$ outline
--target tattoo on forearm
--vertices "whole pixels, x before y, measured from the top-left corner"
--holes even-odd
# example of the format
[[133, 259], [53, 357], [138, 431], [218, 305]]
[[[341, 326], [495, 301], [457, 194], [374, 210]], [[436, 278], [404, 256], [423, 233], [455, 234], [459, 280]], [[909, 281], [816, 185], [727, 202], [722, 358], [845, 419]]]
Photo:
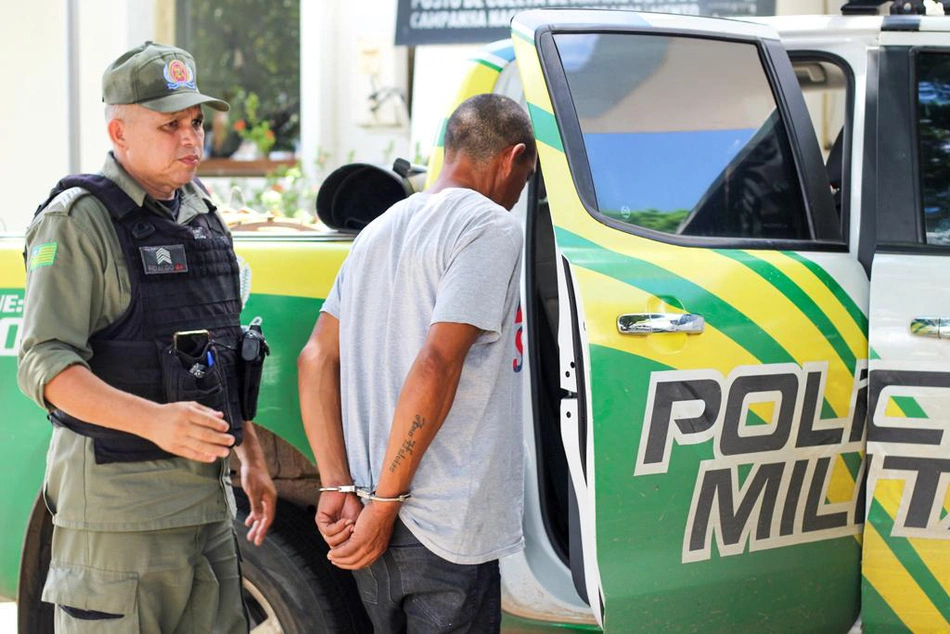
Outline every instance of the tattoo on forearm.
[[394, 472], [404, 459], [408, 456], [412, 455], [416, 441], [412, 439], [415, 432], [426, 424], [427, 421], [418, 414], [417, 414], [411, 425], [406, 438], [403, 442], [389, 468], [389, 472]]

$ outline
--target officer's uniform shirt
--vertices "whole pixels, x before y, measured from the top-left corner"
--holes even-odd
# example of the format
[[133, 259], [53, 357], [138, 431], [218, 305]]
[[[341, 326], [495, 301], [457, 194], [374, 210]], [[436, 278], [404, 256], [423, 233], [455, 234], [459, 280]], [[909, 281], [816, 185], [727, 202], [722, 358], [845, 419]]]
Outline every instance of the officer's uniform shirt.
[[[23, 330], [19, 356], [18, 380], [21, 390], [42, 407], [49, 408], [42, 395], [46, 384], [67, 367], [77, 364], [87, 365], [92, 353], [88, 337], [118, 319], [130, 305], [131, 291], [128, 270], [109, 212], [93, 195], [75, 188], [59, 194], [31, 224], [26, 235], [27, 253], [41, 245], [55, 245], [52, 264], [31, 267], [28, 262]], [[126, 463], [95, 464], [93, 440], [62, 427], [54, 427], [48, 454], [45, 493], [57, 527], [105, 531], [146, 531], [216, 522], [233, 517], [234, 503], [229, 484], [228, 462], [224, 458], [208, 464], [182, 458]], [[155, 214], [171, 215], [168, 209], [148, 196], [109, 153], [101, 171], [136, 202]], [[208, 211], [203, 192], [192, 183], [179, 190], [180, 203], [176, 222], [183, 224]]]

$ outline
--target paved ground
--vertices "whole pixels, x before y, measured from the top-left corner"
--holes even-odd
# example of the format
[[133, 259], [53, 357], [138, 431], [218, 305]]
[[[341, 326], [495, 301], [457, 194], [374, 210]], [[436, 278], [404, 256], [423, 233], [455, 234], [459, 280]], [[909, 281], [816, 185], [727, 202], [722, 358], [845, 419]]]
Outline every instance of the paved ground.
[[[0, 602], [0, 634], [15, 634], [17, 630], [16, 608], [16, 604], [12, 602]], [[861, 634], [860, 620], [852, 629], [848, 634]]]
[[14, 634], [17, 630], [16, 608], [16, 604], [12, 602], [0, 602], [0, 634]]
[[16, 631], [16, 603], [10, 603], [2, 602], [0, 605], [0, 634], [14, 634]]

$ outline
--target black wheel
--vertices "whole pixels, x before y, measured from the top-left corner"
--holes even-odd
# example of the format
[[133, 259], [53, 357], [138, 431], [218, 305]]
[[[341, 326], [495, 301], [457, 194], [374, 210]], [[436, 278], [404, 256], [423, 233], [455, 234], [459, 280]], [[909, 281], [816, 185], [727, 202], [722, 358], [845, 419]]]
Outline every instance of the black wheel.
[[251, 632], [262, 634], [304, 634], [331, 633], [360, 634], [372, 632], [372, 626], [359, 599], [359, 594], [352, 575], [331, 565], [326, 558], [328, 547], [317, 531], [312, 517], [289, 503], [279, 502], [274, 523], [261, 546], [257, 547], [246, 541], [247, 528], [243, 523], [249, 511], [249, 505], [242, 491], [234, 489], [239, 512], [235, 523], [242, 559], [244, 597], [251, 622]]

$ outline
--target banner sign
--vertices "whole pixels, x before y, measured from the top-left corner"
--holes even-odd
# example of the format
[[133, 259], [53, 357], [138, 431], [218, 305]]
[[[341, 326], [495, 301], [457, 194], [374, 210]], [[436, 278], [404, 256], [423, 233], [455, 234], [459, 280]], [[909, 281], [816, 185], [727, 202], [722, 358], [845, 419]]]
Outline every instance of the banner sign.
[[531, 9], [558, 8], [607, 8], [691, 15], [718, 16], [749, 16], [774, 14], [775, 0], [535, 0], [398, 0], [395, 44], [401, 45], [484, 43], [509, 37], [511, 18], [520, 11]]

